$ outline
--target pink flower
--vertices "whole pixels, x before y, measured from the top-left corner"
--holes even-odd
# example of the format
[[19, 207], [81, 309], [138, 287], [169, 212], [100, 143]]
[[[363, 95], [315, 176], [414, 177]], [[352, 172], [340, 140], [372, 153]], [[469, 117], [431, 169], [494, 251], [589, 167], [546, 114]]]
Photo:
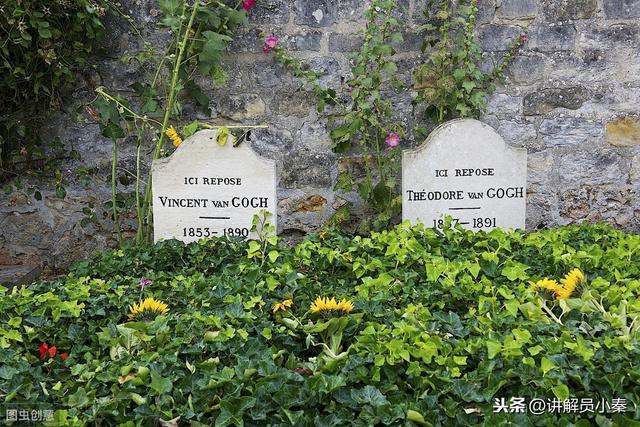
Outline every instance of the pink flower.
[[267, 37], [266, 36], [263, 51], [266, 53], [268, 53], [274, 49], [277, 45], [279, 40], [276, 36], [272, 35]]
[[386, 144], [388, 148], [392, 148], [398, 146], [400, 141], [399, 136], [392, 132], [390, 133], [389, 133], [385, 140]]
[[523, 43], [527, 41], [528, 40], [528, 36], [526, 32], [521, 32], [520, 35], [520, 41]]
[[141, 278], [139, 283], [142, 288], [143, 288], [152, 284], [153, 282], [151, 279], [143, 277], [144, 278]]
[[246, 12], [250, 12], [249, 11], [253, 6], [255, 2], [255, 0], [243, 0], [242, 3], [242, 7]]

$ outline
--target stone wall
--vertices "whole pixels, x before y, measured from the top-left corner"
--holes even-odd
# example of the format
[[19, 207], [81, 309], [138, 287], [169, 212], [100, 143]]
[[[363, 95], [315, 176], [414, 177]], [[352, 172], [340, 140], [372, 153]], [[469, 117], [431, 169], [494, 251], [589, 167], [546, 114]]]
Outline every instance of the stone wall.
[[[494, 127], [508, 143], [529, 149], [527, 227], [532, 229], [583, 221], [605, 221], [630, 231], [640, 229], [640, 0], [480, 0], [481, 12], [477, 25], [487, 69], [500, 60], [511, 39], [525, 27], [529, 27], [529, 39], [509, 70], [506, 82], [498, 87], [481, 119]], [[268, 130], [254, 132], [251, 145], [263, 155], [277, 160], [279, 171], [279, 232], [290, 237], [320, 228], [345, 200], [356, 201], [354, 195], [337, 193], [334, 188], [339, 171], [355, 166], [357, 159], [337, 156], [331, 149], [326, 117], [316, 112], [313, 99], [298, 80], [262, 52], [262, 34], [275, 34], [293, 54], [308, 61], [315, 69], [328, 72], [323, 83], [339, 88], [342, 77], [349, 77], [349, 54], [359, 46], [363, 11], [368, 2], [357, 0], [257, 0], [250, 14], [252, 26], [238, 36], [224, 65], [230, 78], [222, 89], [203, 79], [200, 83], [210, 92], [214, 121], [271, 125]], [[0, 264], [32, 263], [62, 270], [73, 260], [115, 243], [107, 212], [100, 205], [109, 198], [109, 186], [104, 181], [109, 174], [111, 142], [100, 136], [98, 127], [81, 114], [83, 104], [92, 99], [95, 85], [124, 91], [148, 72], [132, 61], [122, 61], [122, 56], [140, 50], [143, 40], [162, 47], [168, 34], [153, 24], [159, 13], [156, 0], [124, 0], [124, 10], [131, 14], [143, 37], [136, 36], [124, 19], [109, 19], [109, 37], [101, 44], [94, 71], [79, 83], [67, 100], [65, 111], [56, 115], [42, 132], [45, 139], [57, 136], [80, 152], [82, 160], [64, 163], [68, 194], [64, 200], [56, 199], [52, 191], [44, 191], [44, 199], [37, 202], [17, 192], [0, 198]], [[398, 14], [403, 26], [405, 43], [397, 47], [401, 77], [410, 84], [412, 67], [420, 62], [421, 37], [416, 29], [424, 20], [424, 0], [401, 0]], [[410, 112], [411, 92], [394, 95], [394, 106], [408, 130], [415, 124]], [[122, 169], [132, 170], [135, 159], [131, 140], [120, 143]], [[73, 171], [82, 164], [94, 167], [97, 172], [90, 186], [78, 182]], [[94, 211], [95, 222], [82, 228], [80, 221]], [[134, 220], [125, 217], [125, 229], [132, 233]], [[405, 147], [417, 144], [410, 136], [401, 142]], [[199, 117], [185, 105], [186, 118]], [[84, 210], [88, 202], [93, 204], [93, 210]]]

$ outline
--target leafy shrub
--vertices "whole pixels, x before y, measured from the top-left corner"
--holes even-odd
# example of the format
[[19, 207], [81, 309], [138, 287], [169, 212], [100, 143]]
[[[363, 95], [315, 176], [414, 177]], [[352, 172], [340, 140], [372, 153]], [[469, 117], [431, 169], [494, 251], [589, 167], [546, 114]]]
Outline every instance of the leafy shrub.
[[[183, 425], [518, 425], [637, 425], [640, 419], [639, 321], [640, 309], [640, 235], [620, 232], [606, 226], [573, 226], [531, 233], [494, 231], [489, 233], [447, 229], [441, 231], [403, 224], [392, 230], [356, 238], [330, 231], [313, 235], [294, 248], [282, 248], [268, 242], [205, 240], [187, 245], [174, 241], [104, 253], [76, 265], [67, 277], [14, 290], [0, 299], [0, 392], [8, 408], [17, 403], [53, 407], [58, 424], [151, 425], [167, 419]], [[496, 399], [512, 397], [554, 399], [626, 399], [628, 412], [567, 414], [493, 413]], [[577, 267], [585, 273], [587, 283], [568, 299], [557, 300], [535, 290], [532, 283], [544, 278], [560, 278]], [[146, 321], [128, 321], [128, 307], [145, 296], [168, 303], [169, 314]], [[329, 296], [337, 300], [320, 302], [341, 312], [339, 316], [315, 317], [308, 311], [313, 300]], [[342, 298], [356, 303], [353, 312]]]
[[79, 67], [85, 64], [93, 48], [93, 44], [103, 33], [102, 19], [111, 8], [109, 0], [56, 0], [52, 1], [32, 0], [3, 0], [0, 9], [0, 105], [0, 169], [11, 170], [10, 165], [15, 162], [28, 163], [47, 160], [45, 154], [38, 145], [38, 123], [42, 122], [48, 111], [57, 109], [60, 105], [60, 90], [76, 79], [75, 73]]

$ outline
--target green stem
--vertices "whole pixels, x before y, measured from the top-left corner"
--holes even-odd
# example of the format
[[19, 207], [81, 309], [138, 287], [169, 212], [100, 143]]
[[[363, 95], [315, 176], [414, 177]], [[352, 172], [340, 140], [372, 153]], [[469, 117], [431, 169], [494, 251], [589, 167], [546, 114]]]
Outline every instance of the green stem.
[[144, 128], [140, 127], [138, 130], [137, 142], [136, 161], [136, 206], [137, 212], [138, 226], [136, 238], [136, 242], [139, 246], [143, 240], [143, 213], [140, 195], [140, 190], [141, 170], [140, 166], [141, 160], [141, 146], [142, 140], [144, 136]]
[[[369, 163], [369, 157], [370, 157], [368, 145], [364, 142], [363, 141], [363, 146], [365, 154], [365, 165], [366, 177], [369, 189], [369, 191], [371, 191], [373, 187], [372, 179], [371, 174]], [[367, 194], [367, 198], [369, 198], [371, 194]], [[366, 201], [369, 202], [369, 200]]]
[[114, 227], [117, 233], [119, 246], [122, 246], [122, 237], [120, 228], [119, 223], [117, 209], [117, 191], [116, 187], [117, 183], [117, 144], [114, 139], [112, 147], [112, 175], [111, 179], [112, 199], [112, 207], [113, 213]]
[[377, 163], [379, 175], [379, 180], [380, 182], [384, 182], [386, 181], [383, 170], [382, 165], [381, 155], [380, 142], [380, 135], [377, 131], [377, 135], [375, 140], [376, 142], [376, 153]]
[[[193, 23], [198, 10], [199, 0], [195, 0], [193, 5], [191, 14], [176, 56], [172, 74], [171, 85], [169, 91], [169, 96], [162, 124], [160, 135], [153, 154], [152, 161], [158, 159], [161, 153], [165, 138], [165, 134], [174, 105], [177, 93], [176, 88], [183, 57]], [[143, 204], [143, 209], [145, 212], [145, 223], [147, 228], [147, 236], [150, 232], [152, 216], [151, 204], [152, 190], [152, 177], [150, 172], [145, 188], [145, 192]]]

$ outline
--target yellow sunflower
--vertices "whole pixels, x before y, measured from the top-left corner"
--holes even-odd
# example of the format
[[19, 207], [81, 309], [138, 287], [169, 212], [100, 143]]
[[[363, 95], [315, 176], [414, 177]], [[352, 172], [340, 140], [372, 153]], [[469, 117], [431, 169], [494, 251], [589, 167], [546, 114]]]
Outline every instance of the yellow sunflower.
[[325, 298], [319, 297], [311, 304], [310, 309], [311, 313], [315, 314], [334, 313], [342, 313], [346, 314], [351, 312], [355, 308], [352, 302], [348, 300], [344, 299], [338, 302], [334, 297], [330, 299], [326, 297]]
[[536, 290], [546, 290], [552, 293], [555, 298], [564, 300], [565, 299], [569, 299], [575, 292], [578, 287], [586, 281], [584, 274], [580, 269], [576, 268], [565, 275], [560, 284], [556, 281], [552, 279], [547, 279], [547, 278], [540, 280], [533, 285]]
[[557, 291], [561, 289], [561, 287], [556, 280], [544, 278], [540, 280], [533, 285], [536, 290], [541, 289], [545, 289], [555, 294]]
[[273, 313], [275, 313], [280, 310], [284, 310], [283, 311], [292, 306], [293, 302], [292, 299], [286, 299], [281, 302], [277, 303], [273, 305]]
[[166, 130], [166, 134], [171, 140], [174, 146], [177, 147], [182, 144], [182, 140], [173, 126], [171, 126]]
[[560, 291], [555, 293], [559, 299], [566, 299], [570, 298], [575, 291], [578, 286], [582, 284], [586, 281], [585, 277], [582, 271], [578, 268], [574, 268], [573, 270], [566, 274], [564, 278], [561, 280], [562, 286]]
[[168, 313], [169, 309], [167, 304], [162, 301], [151, 298], [146, 298], [146, 299], [134, 304], [129, 307], [129, 320], [139, 319], [140, 320], [154, 319], [157, 315], [164, 315]]

